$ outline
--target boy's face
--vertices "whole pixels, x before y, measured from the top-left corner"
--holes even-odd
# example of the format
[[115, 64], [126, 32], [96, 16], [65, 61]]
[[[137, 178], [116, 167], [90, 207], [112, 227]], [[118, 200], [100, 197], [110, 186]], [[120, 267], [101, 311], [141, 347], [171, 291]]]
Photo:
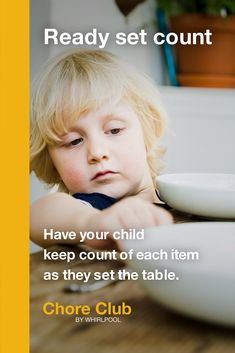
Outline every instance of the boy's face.
[[62, 143], [48, 148], [54, 165], [67, 188], [72, 194], [77, 192], [86, 193], [99, 192], [115, 198], [121, 198], [125, 196], [138, 194], [140, 192], [152, 187], [152, 183], [149, 169], [146, 157], [146, 150], [141, 126], [137, 115], [127, 103], [122, 102], [112, 107], [105, 105], [100, 110], [89, 112], [88, 114], [80, 116], [75, 125], [69, 127], [69, 131], [66, 135], [62, 136]]

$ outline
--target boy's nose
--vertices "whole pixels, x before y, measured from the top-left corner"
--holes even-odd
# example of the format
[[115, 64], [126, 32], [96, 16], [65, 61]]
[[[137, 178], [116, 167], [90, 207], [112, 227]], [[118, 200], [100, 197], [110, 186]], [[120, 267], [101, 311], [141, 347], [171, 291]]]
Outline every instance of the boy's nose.
[[89, 145], [88, 154], [88, 163], [91, 164], [99, 162], [102, 160], [106, 160], [109, 159], [108, 153], [104, 145], [97, 141]]

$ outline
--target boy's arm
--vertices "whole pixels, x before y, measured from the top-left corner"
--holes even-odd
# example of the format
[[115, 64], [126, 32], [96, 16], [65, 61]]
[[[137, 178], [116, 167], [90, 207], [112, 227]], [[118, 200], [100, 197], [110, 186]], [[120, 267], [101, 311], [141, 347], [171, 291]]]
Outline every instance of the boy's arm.
[[[51, 228], [55, 231], [66, 232], [73, 231], [77, 233], [80, 231], [86, 230], [87, 225], [94, 215], [101, 211], [86, 205], [69, 195], [63, 192], [59, 193], [51, 194], [41, 198], [32, 204], [31, 208], [30, 225], [31, 240], [41, 246], [48, 246], [58, 242], [54, 240], [44, 240], [43, 235], [44, 229], [50, 230]], [[75, 240], [65, 240], [59, 241], [59, 243], [78, 243], [79, 239]]]
[[86, 241], [86, 244], [95, 248], [110, 248], [114, 246], [114, 242], [111, 237], [113, 232], [122, 229], [128, 230], [132, 228], [138, 229], [152, 227], [172, 223], [172, 217], [168, 212], [136, 196], [128, 197], [118, 202], [112, 206], [106, 209], [101, 211], [83, 204], [69, 195], [64, 193], [55, 193], [42, 198], [35, 202], [31, 208], [31, 239], [36, 243], [43, 246], [48, 246], [54, 243], [79, 243], [79, 237], [75, 240], [59, 241], [54, 240], [50, 242], [43, 239], [43, 235], [44, 229], [52, 229], [55, 231], [74, 231], [78, 236], [80, 232], [89, 231], [98, 232], [105, 231], [109, 232], [110, 236], [107, 240], [98, 240], [94, 239]]

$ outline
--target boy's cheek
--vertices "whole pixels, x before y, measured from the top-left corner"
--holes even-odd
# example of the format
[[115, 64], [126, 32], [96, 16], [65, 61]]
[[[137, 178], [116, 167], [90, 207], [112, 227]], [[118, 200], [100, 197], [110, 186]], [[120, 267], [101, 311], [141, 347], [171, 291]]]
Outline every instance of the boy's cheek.
[[[132, 146], [131, 153], [126, 153], [123, 155], [123, 159], [127, 161], [126, 162], [125, 164], [129, 166], [129, 168], [137, 168], [144, 167], [145, 163], [146, 165], [147, 155], [145, 147], [143, 148], [137, 145], [138, 146]], [[129, 150], [130, 152], [130, 149]]]
[[86, 184], [87, 180], [87, 179], [83, 173], [78, 173], [77, 170], [72, 170], [68, 171], [62, 175], [62, 179], [69, 190], [71, 192], [78, 192], [84, 188]]

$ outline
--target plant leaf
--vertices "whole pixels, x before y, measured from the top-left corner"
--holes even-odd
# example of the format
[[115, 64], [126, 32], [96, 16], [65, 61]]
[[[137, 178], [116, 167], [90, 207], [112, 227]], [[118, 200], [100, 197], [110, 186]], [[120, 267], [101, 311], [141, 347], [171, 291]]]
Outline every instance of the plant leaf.
[[115, 2], [119, 9], [122, 13], [124, 16], [128, 16], [133, 10], [135, 7], [141, 3], [145, 2], [147, 0], [115, 0]]

